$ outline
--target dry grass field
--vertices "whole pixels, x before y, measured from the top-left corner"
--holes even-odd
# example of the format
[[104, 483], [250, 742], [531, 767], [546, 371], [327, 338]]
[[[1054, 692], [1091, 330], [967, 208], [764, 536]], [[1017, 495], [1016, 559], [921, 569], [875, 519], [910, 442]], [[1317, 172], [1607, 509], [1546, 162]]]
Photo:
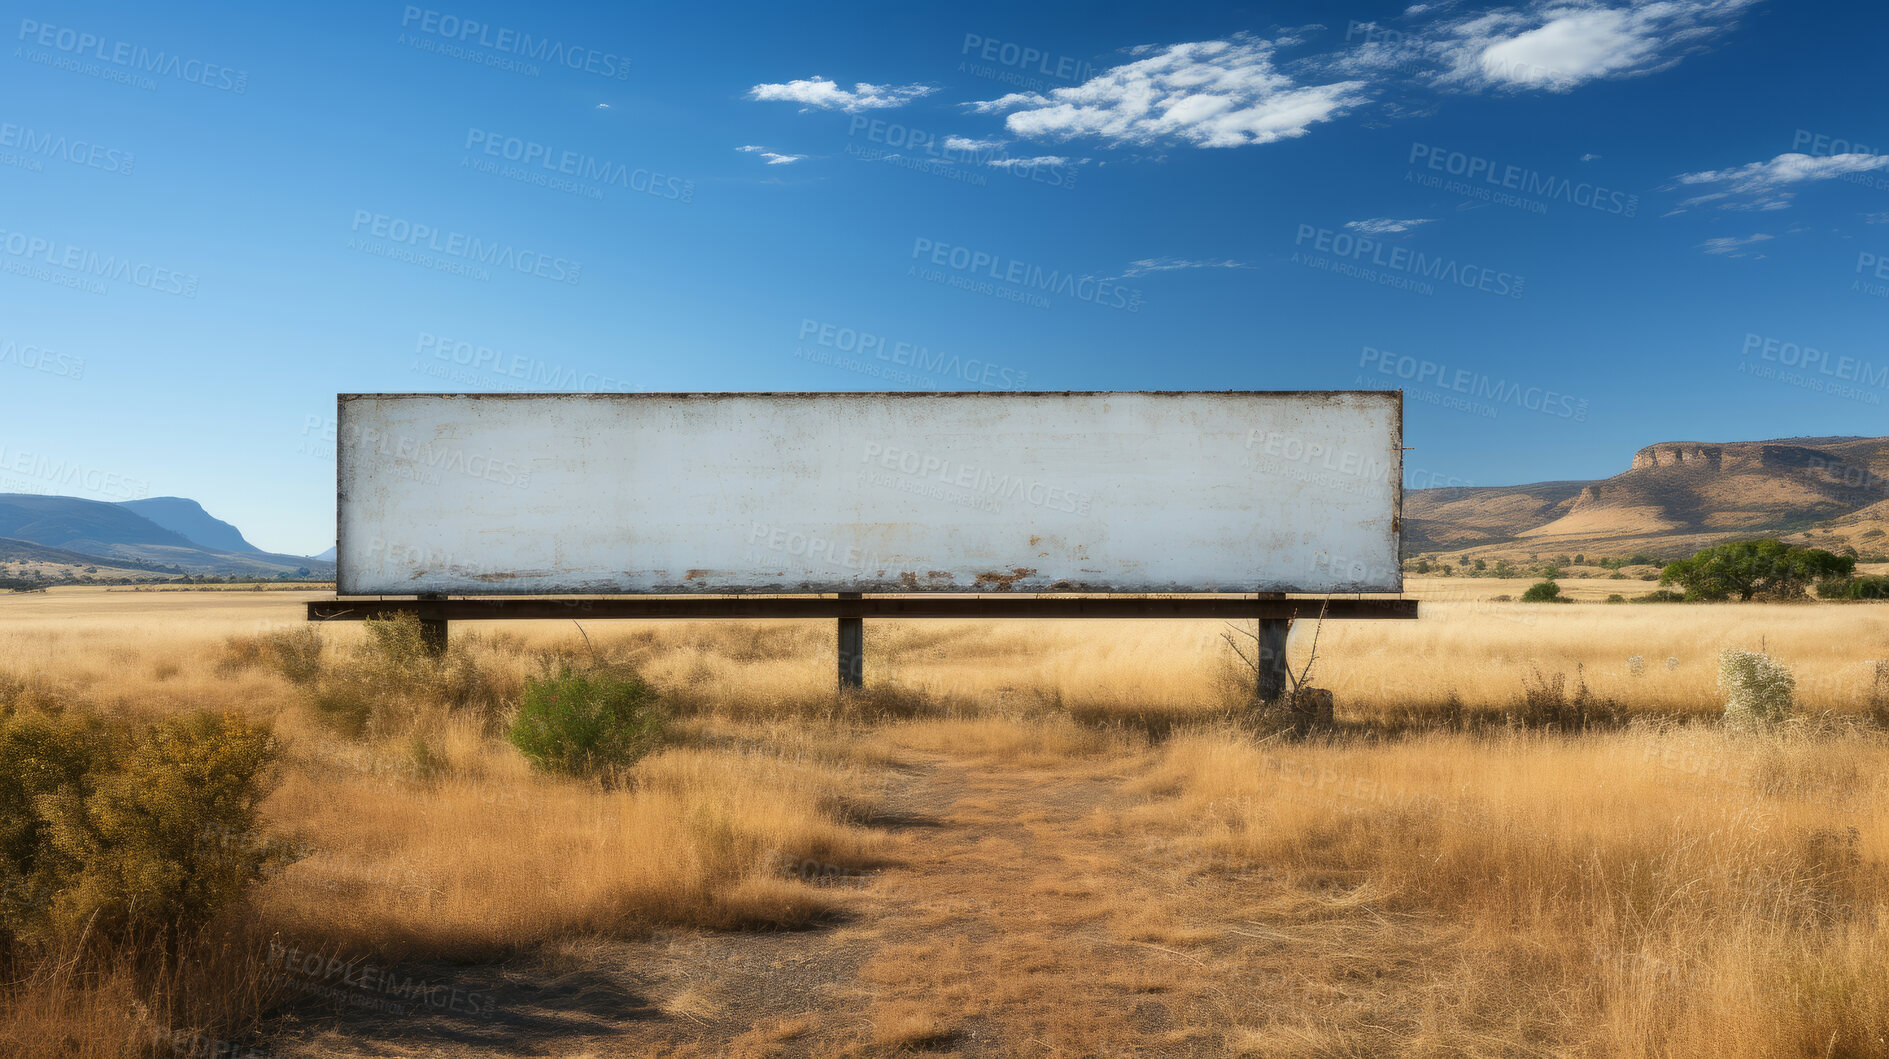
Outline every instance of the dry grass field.
[[[299, 602], [319, 593], [56, 591], [0, 597], [0, 693], [16, 711], [58, 705], [147, 720], [205, 708], [268, 722], [285, 748], [265, 827], [296, 840], [300, 857], [223, 914], [186, 958], [159, 971], [74, 956], [15, 962], [0, 1000], [0, 1055], [557, 1056], [1889, 1056], [1889, 696], [1875, 663], [1889, 657], [1889, 605], [1618, 605], [1597, 600], [1646, 582], [1568, 581], [1570, 606], [1489, 602], [1527, 584], [1427, 577], [1421, 621], [1328, 623], [1310, 680], [1336, 694], [1336, 730], [1297, 741], [1241, 728], [1243, 682], [1216, 622], [868, 623], [865, 693], [835, 697], [830, 622], [454, 625], [453, 702], [386, 687], [376, 720], [350, 735], [260, 645], [302, 632]], [[625, 772], [587, 781], [537, 774], [503, 736], [524, 683], [549, 658], [637, 671], [662, 693], [669, 741]], [[1742, 732], [1719, 724], [1718, 652], [1762, 649], [1796, 675], [1799, 717], [1772, 731]], [[306, 664], [337, 675], [364, 664], [362, 625], [322, 625]], [[1577, 733], [1531, 725], [1530, 697], [1590, 703], [1604, 723]], [[1311, 629], [1293, 634], [1294, 669], [1305, 665]]]

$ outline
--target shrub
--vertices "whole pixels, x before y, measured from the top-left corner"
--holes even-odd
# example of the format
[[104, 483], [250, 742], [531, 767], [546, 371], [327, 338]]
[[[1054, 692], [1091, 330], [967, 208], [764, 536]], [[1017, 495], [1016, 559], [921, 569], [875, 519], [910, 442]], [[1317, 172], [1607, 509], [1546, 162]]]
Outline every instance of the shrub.
[[1661, 589], [1633, 597], [1628, 601], [1632, 603], [1672, 603], [1683, 602], [1686, 598], [1684, 594], [1674, 591]]
[[1565, 602], [1559, 598], [1560, 590], [1558, 584], [1552, 580], [1543, 580], [1529, 587], [1521, 596], [1521, 602]]
[[1596, 697], [1585, 682], [1583, 668], [1577, 663], [1575, 687], [1569, 691], [1564, 673], [1556, 672], [1551, 677], [1543, 675], [1538, 667], [1532, 667], [1532, 681], [1526, 676], [1523, 681], [1523, 700], [1512, 717], [1525, 727], [1555, 728], [1564, 731], [1582, 731], [1595, 726], [1617, 724], [1623, 712], [1617, 703]]
[[323, 668], [314, 683], [310, 701], [317, 714], [338, 731], [353, 737], [394, 735], [408, 731], [428, 707], [456, 710], [476, 709], [491, 717], [499, 705], [497, 689], [462, 644], [453, 644], [443, 656], [427, 652], [418, 617], [408, 613], [391, 618], [366, 620], [364, 640], [343, 663]]
[[592, 775], [628, 766], [660, 743], [664, 721], [657, 708], [658, 696], [654, 689], [633, 672], [621, 676], [606, 672], [585, 673], [561, 661], [554, 670], [547, 664], [544, 676], [527, 679], [522, 703], [509, 737], [514, 746], [538, 769], [577, 775]]
[[6, 811], [0, 829], [0, 871], [6, 875], [0, 914], [8, 935], [52, 941], [83, 937], [153, 943], [163, 950], [192, 933], [273, 870], [295, 859], [289, 843], [261, 836], [259, 806], [271, 789], [280, 746], [268, 730], [237, 717], [204, 713], [167, 719], [141, 731], [79, 716], [20, 715], [9, 719], [0, 733], [0, 804]]
[[1865, 600], [1889, 600], [1889, 576], [1864, 576], [1829, 578], [1818, 585], [1818, 596], [1828, 599]]
[[1613, 593], [1606, 596], [1606, 602], [1610, 604], [1627, 602], [1626, 597], [1618, 593]]
[[97, 721], [73, 716], [32, 712], [12, 715], [0, 722], [0, 940], [43, 933], [48, 928], [50, 899], [74, 872], [76, 865], [62, 859], [51, 843], [51, 822], [43, 812], [51, 800], [83, 800], [90, 791], [93, 773], [110, 755], [106, 730]]
[[295, 685], [310, 685], [320, 676], [324, 642], [316, 629], [311, 626], [302, 626], [293, 629], [272, 631], [258, 636], [230, 637], [225, 644], [225, 656], [218, 668], [226, 671], [264, 666], [274, 670]]
[[1723, 717], [1728, 724], [1743, 727], [1754, 727], [1771, 724], [1789, 717], [1793, 707], [1794, 679], [1788, 669], [1761, 653], [1727, 649], [1721, 652], [1718, 685], [1730, 691]]

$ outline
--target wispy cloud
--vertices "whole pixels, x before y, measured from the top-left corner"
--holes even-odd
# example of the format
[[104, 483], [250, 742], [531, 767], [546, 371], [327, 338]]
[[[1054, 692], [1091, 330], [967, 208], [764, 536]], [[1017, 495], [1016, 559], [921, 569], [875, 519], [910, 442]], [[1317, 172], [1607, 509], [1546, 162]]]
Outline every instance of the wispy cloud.
[[1231, 259], [1213, 260], [1195, 260], [1170, 257], [1161, 257], [1134, 261], [1123, 271], [1122, 278], [1135, 277], [1151, 273], [1191, 269], [1243, 269], [1253, 267]]
[[748, 98], [759, 101], [782, 101], [800, 103], [805, 108], [813, 108], [857, 112], [863, 110], [893, 108], [936, 91], [934, 86], [916, 84], [900, 86], [880, 85], [858, 82], [851, 91], [843, 88], [835, 82], [816, 75], [808, 79], [779, 83], [757, 84], [750, 89]]
[[1772, 240], [1773, 236], [1763, 233], [1755, 233], [1745, 237], [1717, 237], [1708, 239], [1697, 246], [1707, 254], [1726, 255], [1736, 258], [1753, 257], [1762, 259], [1765, 255], [1745, 249], [1756, 244]]
[[1176, 44], [1163, 48], [1148, 44], [1131, 50], [1139, 58], [1111, 69], [1081, 85], [1054, 89], [1049, 93], [1015, 93], [971, 105], [981, 113], [1006, 113], [1006, 128], [1015, 135], [1036, 138], [1066, 139], [1089, 136], [1124, 145], [1176, 141], [1207, 147], [1227, 147], [1265, 143], [1304, 135], [1310, 126], [1332, 120], [1363, 100], [1364, 82], [1351, 80], [1319, 85], [1300, 84], [1274, 66], [1275, 43], [1240, 34], [1231, 39]]
[[745, 145], [735, 149], [742, 152], [760, 154], [766, 161], [767, 165], [785, 165], [794, 163], [805, 159], [806, 155], [778, 153], [759, 145]]
[[1867, 154], [1848, 154], [1821, 156], [1787, 153], [1766, 161], [1749, 163], [1735, 168], [1680, 174], [1676, 179], [1680, 185], [1718, 185], [1719, 189], [1685, 200], [1681, 206], [1714, 205], [1728, 209], [1751, 210], [1772, 210], [1787, 208], [1796, 193], [1789, 189], [1792, 185], [1835, 178], [1854, 173], [1889, 167], [1889, 155]]
[[[1417, 79], [1437, 87], [1468, 91], [1568, 91], [1593, 80], [1644, 75], [1671, 67], [1733, 25], [1738, 14], [1757, 0], [1632, 0], [1624, 5], [1606, 0], [1534, 0], [1526, 4], [1443, 18], [1386, 40], [1367, 42], [1322, 64], [1335, 71], [1372, 74], [1415, 69]], [[1424, 13], [1438, 5], [1420, 5], [1407, 10], [1406, 17]]]
[[979, 139], [954, 135], [946, 136], [944, 145], [947, 150], [962, 152], [977, 152], [997, 149], [1006, 145], [1009, 141], [1000, 139]]
[[999, 168], [1047, 166], [1065, 166], [1070, 164], [1070, 159], [1064, 156], [1046, 155], [1033, 157], [1011, 157], [991, 159], [987, 161], [988, 165]]
[[1373, 235], [1405, 233], [1425, 224], [1432, 223], [1435, 219], [1421, 218], [1412, 219], [1370, 218], [1368, 219], [1346, 222], [1343, 226], [1347, 229]]

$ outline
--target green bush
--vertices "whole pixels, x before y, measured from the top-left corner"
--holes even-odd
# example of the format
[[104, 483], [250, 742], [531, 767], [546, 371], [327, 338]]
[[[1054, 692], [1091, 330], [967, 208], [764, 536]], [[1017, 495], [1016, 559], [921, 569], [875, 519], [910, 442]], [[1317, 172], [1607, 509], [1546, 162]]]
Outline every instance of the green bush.
[[1721, 652], [1718, 684], [1730, 690], [1723, 717], [1728, 724], [1742, 727], [1756, 727], [1774, 723], [1788, 717], [1793, 708], [1794, 678], [1788, 669], [1761, 653], [1727, 649]]
[[544, 676], [527, 679], [522, 703], [510, 734], [511, 743], [538, 769], [577, 775], [594, 775], [631, 764], [660, 743], [664, 726], [655, 689], [633, 673], [583, 672], [562, 661], [554, 670], [547, 664]]
[[1661, 589], [1630, 598], [1629, 603], [1676, 603], [1685, 601], [1686, 597], [1683, 593]]
[[1818, 596], [1828, 599], [1867, 600], [1889, 600], [1889, 576], [1862, 575], [1848, 578], [1832, 578], [1820, 583], [1818, 587]]
[[1618, 593], [1613, 593], [1606, 596], [1606, 602], [1610, 604], [1627, 602], [1626, 597]]
[[169, 945], [203, 926], [255, 883], [296, 857], [291, 844], [261, 835], [259, 805], [272, 788], [280, 747], [268, 729], [239, 718], [205, 713], [168, 719], [141, 730], [64, 711], [61, 715], [17, 714], [0, 725], [0, 930], [8, 937], [53, 941], [80, 937]]
[[1552, 580], [1543, 580], [1529, 587], [1521, 596], [1521, 601], [1533, 603], [1544, 602], [1568, 602], [1559, 598], [1560, 590], [1558, 584]]

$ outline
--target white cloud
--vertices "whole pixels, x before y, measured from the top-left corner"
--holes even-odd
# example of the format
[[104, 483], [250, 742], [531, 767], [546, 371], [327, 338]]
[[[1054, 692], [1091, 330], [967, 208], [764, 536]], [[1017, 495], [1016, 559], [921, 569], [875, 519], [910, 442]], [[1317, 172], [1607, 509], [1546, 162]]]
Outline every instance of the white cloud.
[[1410, 219], [1371, 218], [1363, 220], [1345, 222], [1344, 228], [1368, 234], [1396, 234], [1410, 231], [1423, 224], [1432, 223], [1433, 219]]
[[770, 84], [757, 84], [750, 89], [749, 98], [758, 101], [785, 101], [799, 103], [808, 108], [835, 109], [850, 112], [897, 107], [935, 91], [935, 86], [916, 84], [903, 86], [875, 85], [859, 81], [850, 92], [834, 82], [816, 75], [809, 79]]
[[1020, 166], [1032, 167], [1040, 165], [1053, 166], [1065, 166], [1070, 164], [1070, 158], [1063, 156], [1046, 155], [1027, 158], [1015, 157], [988, 160], [986, 164], [996, 167], [1005, 168]]
[[1697, 246], [1707, 254], [1728, 255], [1736, 258], [1749, 257], [1761, 258], [1765, 255], [1748, 252], [1744, 248], [1773, 239], [1771, 235], [1763, 233], [1755, 233], [1746, 237], [1717, 237], [1705, 240]]
[[1098, 75], [1082, 85], [1053, 89], [1049, 94], [1015, 93], [972, 105], [981, 113], [1007, 113], [1006, 128], [1023, 137], [1066, 139], [1089, 135], [1123, 145], [1178, 141], [1214, 148], [1259, 144], [1303, 135], [1311, 125], [1329, 121], [1364, 100], [1362, 81], [1350, 80], [1320, 85], [1302, 85], [1273, 66], [1274, 43], [1239, 34], [1230, 40], [1183, 43], [1161, 48], [1150, 44], [1131, 49], [1139, 58]]
[[1134, 260], [1124, 272], [1122, 278], [1134, 277], [1150, 273], [1188, 269], [1243, 269], [1252, 267], [1247, 264], [1230, 259], [1215, 260], [1193, 260], [1168, 257]]
[[998, 139], [977, 139], [954, 135], [946, 136], [944, 147], [948, 150], [967, 152], [976, 152], [995, 149], [1003, 147], [1009, 141]]
[[1600, 159], [1603, 156], [1593, 153], [1584, 153], [1578, 158], [1582, 162], [1587, 162]]
[[1874, 212], [1863, 215], [1866, 224], [1884, 224], [1889, 223], [1889, 212]]
[[768, 165], [787, 165], [803, 160], [808, 156], [802, 155], [778, 153], [759, 145], [745, 145], [735, 149], [742, 152], [761, 154]]
[[[1526, 4], [1440, 20], [1395, 38], [1363, 44], [1322, 64], [1325, 69], [1353, 73], [1383, 73], [1415, 66], [1418, 79], [1436, 86], [1473, 91], [1487, 90], [1566, 92], [1596, 79], [1638, 76], [1669, 68], [1731, 26], [1738, 14], [1757, 0], [1533, 0]], [[1407, 17], [1424, 9], [1412, 8]]]
[[1889, 167], [1889, 155], [1847, 153], [1822, 157], [1787, 152], [1772, 159], [1727, 169], [1681, 174], [1676, 178], [1680, 185], [1719, 185], [1718, 189], [1685, 200], [1681, 206], [1714, 205], [1726, 209], [1763, 211], [1787, 208], [1794, 195], [1791, 185], [1840, 177], [1844, 175]]

